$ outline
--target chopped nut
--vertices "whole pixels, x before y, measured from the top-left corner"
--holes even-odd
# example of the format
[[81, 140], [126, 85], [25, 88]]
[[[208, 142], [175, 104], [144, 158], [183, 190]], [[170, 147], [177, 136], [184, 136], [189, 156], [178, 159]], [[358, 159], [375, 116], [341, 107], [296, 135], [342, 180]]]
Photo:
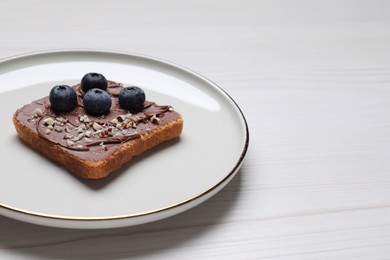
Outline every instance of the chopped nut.
[[54, 126], [53, 125], [49, 125], [48, 124], [47, 129], [52, 130], [54, 129]]
[[84, 137], [84, 133], [80, 133], [78, 136], [73, 138], [73, 142], [74, 140], [75, 142], [80, 140]]
[[88, 131], [90, 130], [86, 131], [84, 135], [87, 137], [90, 137], [92, 133], [92, 131]]
[[108, 132], [106, 131], [100, 131], [98, 135], [98, 136], [102, 138], [107, 136], [108, 134]]
[[61, 117], [57, 117], [55, 120], [59, 122], [64, 123], [67, 121], [65, 118]]
[[102, 129], [103, 127], [97, 123], [95, 122], [94, 121], [93, 128], [96, 132], [97, 131]]
[[132, 115], [133, 114], [129, 113], [125, 115], [125, 118], [130, 119], [131, 119]]
[[68, 133], [66, 134], [65, 134], [63, 138], [65, 139], [69, 139], [73, 138], [73, 135], [72, 135]]
[[87, 128], [85, 124], [81, 124], [76, 128], [78, 129], [76, 129], [78, 133], [80, 133], [85, 132], [86, 128]]
[[67, 145], [70, 146], [74, 146], [75, 144], [73, 141], [69, 140], [67, 140]]
[[88, 143], [93, 141], [89, 138], [85, 137], [83, 140]]
[[72, 129], [68, 126], [66, 127], [65, 128], [65, 132], [69, 133], [71, 130]]
[[141, 117], [139, 116], [136, 116], [132, 117], [132, 120], [135, 121], [140, 121], [141, 119]]
[[110, 136], [113, 136], [114, 135], [113, 130], [112, 126], [111, 128], [110, 126], [107, 130], [107, 134]]
[[90, 120], [88, 116], [86, 115], [81, 116], [79, 118], [80, 122], [85, 122], [86, 123], [90, 122]]
[[123, 115], [121, 115], [117, 117], [117, 119], [119, 122], [123, 122], [124, 121], [126, 117]]
[[49, 117], [45, 119], [44, 118], [43, 123], [46, 125], [54, 125], [55, 122], [53, 118]]
[[123, 129], [136, 128], [137, 127], [137, 123], [133, 121], [128, 122], [125, 126], [124, 124]]
[[151, 122], [155, 124], [159, 124], [160, 120], [156, 115], [153, 115], [150, 119]]
[[34, 117], [42, 117], [43, 115], [43, 111], [41, 109], [37, 108], [32, 112], [32, 113]]
[[57, 126], [53, 129], [58, 132], [62, 132], [63, 131], [63, 127]]
[[119, 121], [117, 120], [119, 119], [114, 118], [116, 119], [111, 120], [111, 123], [115, 125], [117, 125]]
[[50, 134], [51, 132], [51, 130], [50, 129], [46, 129], [45, 132], [46, 134]]

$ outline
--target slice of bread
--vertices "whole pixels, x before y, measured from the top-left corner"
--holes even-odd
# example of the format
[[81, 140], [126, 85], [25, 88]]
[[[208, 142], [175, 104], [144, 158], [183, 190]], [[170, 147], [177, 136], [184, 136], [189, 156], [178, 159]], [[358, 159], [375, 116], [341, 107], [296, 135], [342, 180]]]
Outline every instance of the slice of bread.
[[180, 136], [183, 128], [183, 120], [181, 115], [170, 106], [162, 106], [146, 101], [143, 110], [132, 114], [119, 107], [118, 94], [123, 85], [109, 80], [108, 92], [112, 99], [112, 107], [107, 115], [99, 117], [94, 117], [86, 114], [82, 105], [83, 94], [79, 84], [73, 87], [78, 95], [78, 105], [74, 111], [63, 114], [56, 114], [51, 110], [48, 96], [37, 100], [17, 110], [13, 117], [13, 123], [18, 134], [26, 143], [49, 159], [57, 163], [75, 174], [84, 178], [93, 179], [104, 178], [127, 163], [132, 157], [140, 154], [163, 142]]

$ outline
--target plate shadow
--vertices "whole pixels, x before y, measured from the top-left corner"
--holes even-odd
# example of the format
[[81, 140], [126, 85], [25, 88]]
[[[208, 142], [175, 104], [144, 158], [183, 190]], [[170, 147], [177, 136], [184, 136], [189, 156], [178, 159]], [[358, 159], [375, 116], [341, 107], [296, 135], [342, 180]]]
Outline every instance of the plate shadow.
[[195, 240], [200, 239], [219, 225], [226, 224], [230, 213], [239, 201], [243, 170], [242, 168], [229, 184], [218, 193], [203, 203], [187, 211], [172, 217], [154, 222], [132, 227], [101, 230], [77, 230], [45, 227], [22, 222], [0, 216], [0, 249], [12, 251], [28, 258], [39, 258], [52, 259], [62, 258], [83, 259], [145, 257], [157, 256], [165, 250], [181, 246]]

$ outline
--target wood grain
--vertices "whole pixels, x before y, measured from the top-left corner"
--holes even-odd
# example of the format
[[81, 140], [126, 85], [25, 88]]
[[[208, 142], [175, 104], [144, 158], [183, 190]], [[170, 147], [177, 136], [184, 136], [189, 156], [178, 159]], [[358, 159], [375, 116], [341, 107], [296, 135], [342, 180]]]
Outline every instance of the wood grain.
[[101, 259], [125, 258], [166, 259], [390, 259], [390, 2], [377, 0], [342, 1], [312, 1], [304, 0], [248, 1], [58, 1], [39, 0], [35, 1], [0, 1], [0, 58], [38, 50], [70, 48], [96, 48], [141, 53], [169, 60], [194, 70], [217, 83], [232, 96], [246, 115], [251, 135], [249, 150], [243, 166], [237, 177], [217, 195], [200, 206], [174, 217], [154, 223], [122, 229], [89, 231], [57, 229], [31, 225], [0, 216], [0, 259], [45, 259], [62, 258]]

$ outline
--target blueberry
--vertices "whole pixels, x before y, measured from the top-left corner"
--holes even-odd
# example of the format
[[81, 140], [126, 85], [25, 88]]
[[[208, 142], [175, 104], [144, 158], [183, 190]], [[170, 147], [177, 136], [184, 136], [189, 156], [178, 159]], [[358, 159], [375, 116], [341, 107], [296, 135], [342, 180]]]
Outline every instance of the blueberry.
[[76, 93], [74, 89], [67, 85], [57, 85], [52, 88], [50, 92], [49, 98], [51, 105], [52, 110], [56, 113], [66, 113], [71, 111], [74, 110], [77, 105], [77, 97]]
[[88, 73], [82, 78], [81, 83], [81, 87], [85, 94], [89, 90], [95, 88], [106, 90], [108, 86], [108, 84], [106, 79], [102, 74], [93, 72], [89, 72], [91, 73]]
[[93, 88], [88, 91], [84, 96], [83, 101], [84, 108], [88, 114], [95, 116], [100, 116], [108, 113], [110, 109], [112, 102], [110, 95], [105, 91], [97, 88]]
[[134, 86], [130, 87], [127, 87], [122, 89], [119, 95], [119, 103], [121, 108], [127, 110], [131, 111], [135, 111], [135, 112], [143, 109], [143, 105], [145, 101], [145, 94], [144, 92], [141, 88]]

